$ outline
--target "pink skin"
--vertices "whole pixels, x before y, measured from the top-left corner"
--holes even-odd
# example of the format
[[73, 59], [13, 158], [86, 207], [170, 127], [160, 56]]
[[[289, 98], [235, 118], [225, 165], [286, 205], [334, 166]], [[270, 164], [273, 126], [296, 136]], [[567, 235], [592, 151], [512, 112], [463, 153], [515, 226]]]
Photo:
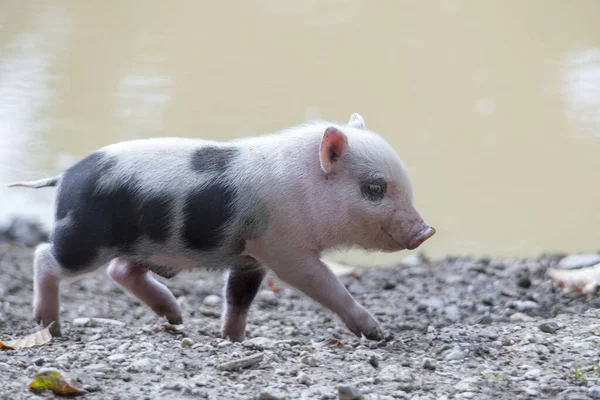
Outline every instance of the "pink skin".
[[51, 323], [50, 332], [54, 337], [61, 336], [59, 316], [59, 289], [61, 277], [56, 271], [58, 269], [53, 258], [49, 255], [48, 250], [51, 245], [43, 244], [36, 249], [34, 257], [34, 297], [33, 304], [34, 312], [33, 317], [35, 321], [45, 327], [48, 327]]
[[111, 261], [107, 270], [109, 276], [117, 283], [124, 288], [128, 290], [143, 302], [149, 306], [157, 315], [166, 317], [170, 324], [178, 325], [182, 323], [182, 317], [180, 308], [174, 296], [167, 287], [152, 277], [146, 269], [121, 259], [117, 258]]
[[226, 312], [222, 329], [222, 338], [227, 339], [233, 342], [240, 342], [244, 340], [245, 336], [245, 330], [247, 319], [247, 312]]

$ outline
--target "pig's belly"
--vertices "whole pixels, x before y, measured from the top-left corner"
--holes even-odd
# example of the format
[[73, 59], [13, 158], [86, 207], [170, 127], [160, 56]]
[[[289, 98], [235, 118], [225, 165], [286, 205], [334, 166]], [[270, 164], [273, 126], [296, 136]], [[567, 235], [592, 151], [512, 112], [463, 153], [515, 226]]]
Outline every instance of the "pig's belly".
[[162, 277], [169, 279], [173, 277], [183, 270], [189, 270], [198, 266], [198, 260], [191, 259], [183, 256], [174, 256], [162, 254], [153, 254], [140, 263], [149, 270]]

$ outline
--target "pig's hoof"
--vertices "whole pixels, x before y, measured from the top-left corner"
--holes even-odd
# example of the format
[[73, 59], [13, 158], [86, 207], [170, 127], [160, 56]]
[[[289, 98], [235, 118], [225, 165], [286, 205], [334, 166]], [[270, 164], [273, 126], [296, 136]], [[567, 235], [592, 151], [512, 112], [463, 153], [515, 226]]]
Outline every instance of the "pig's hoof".
[[369, 340], [380, 341], [384, 339], [384, 334], [378, 323], [372, 315], [362, 307], [360, 308], [359, 315], [347, 324], [348, 328], [357, 336], [359, 337], [363, 336]]
[[166, 318], [169, 324], [174, 325], [182, 325], [183, 321], [182, 315], [179, 306], [174, 302], [170, 303], [166, 303], [158, 306], [152, 307], [152, 309], [157, 315], [162, 316]]
[[176, 315], [178, 314], [172, 315], [167, 314], [165, 316], [169, 324], [174, 325], [180, 325], [183, 323], [183, 319], [181, 315]]

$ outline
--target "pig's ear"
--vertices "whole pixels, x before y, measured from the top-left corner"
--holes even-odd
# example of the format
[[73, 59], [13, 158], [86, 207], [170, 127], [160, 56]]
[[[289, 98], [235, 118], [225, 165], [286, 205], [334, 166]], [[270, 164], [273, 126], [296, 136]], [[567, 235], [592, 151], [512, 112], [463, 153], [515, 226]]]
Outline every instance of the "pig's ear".
[[322, 171], [327, 175], [331, 174], [333, 170], [335, 162], [346, 153], [348, 146], [348, 140], [346, 135], [338, 129], [334, 127], [327, 127], [323, 136], [319, 152], [320, 164]]
[[360, 114], [356, 113], [355, 113], [351, 115], [351, 116], [348, 123], [350, 126], [360, 129], [366, 129], [366, 125], [364, 119]]

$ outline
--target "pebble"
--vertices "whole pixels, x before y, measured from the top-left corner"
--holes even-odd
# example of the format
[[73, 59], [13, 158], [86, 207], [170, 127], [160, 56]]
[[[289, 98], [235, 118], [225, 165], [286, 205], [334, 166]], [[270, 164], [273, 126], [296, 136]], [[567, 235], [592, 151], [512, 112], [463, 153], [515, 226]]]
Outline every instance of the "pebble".
[[91, 318], [85, 317], [87, 318], [77, 318], [73, 319], [72, 323], [74, 326], [87, 327], [109, 326], [122, 327], [126, 326], [126, 323], [118, 320], [103, 318]]
[[272, 389], [264, 389], [260, 394], [258, 398], [258, 400], [283, 400], [287, 399], [287, 396], [283, 393], [279, 391]]
[[120, 362], [124, 361], [128, 358], [125, 354], [117, 353], [118, 354], [113, 354], [107, 357], [108, 360], [111, 361], [116, 362]]
[[536, 380], [540, 377], [541, 373], [541, 370], [539, 369], [532, 369], [528, 371], [524, 374], [524, 376], [525, 378], [531, 380]]
[[507, 307], [513, 308], [520, 312], [526, 311], [530, 311], [539, 308], [539, 306], [536, 302], [528, 300], [527, 301], [515, 300], [517, 301], [512, 301], [507, 303]]
[[252, 348], [261, 350], [268, 349], [272, 349], [275, 345], [273, 340], [263, 337], [255, 337], [257, 338], [248, 339], [242, 342], [242, 346], [248, 348]]
[[525, 393], [529, 396], [535, 397], [539, 395], [539, 391], [537, 389], [528, 387], [529, 388], [525, 388]]
[[513, 314], [509, 318], [511, 322], [529, 322], [534, 320], [533, 318], [527, 315], [520, 312], [517, 312]]
[[567, 269], [571, 269], [587, 267], [596, 264], [600, 263], [600, 254], [573, 254], [575, 255], [570, 255], [562, 259], [558, 264], [558, 268]]
[[424, 358], [422, 364], [423, 369], [434, 370], [436, 369], [436, 361], [430, 358]]
[[320, 364], [319, 363], [314, 357], [310, 356], [304, 356], [301, 358], [301, 362], [306, 365], [308, 365], [312, 367], [316, 367]]
[[182, 339], [180, 344], [181, 348], [185, 348], [190, 347], [194, 345], [194, 341], [191, 339], [186, 337]]
[[456, 360], [460, 360], [465, 358], [466, 357], [466, 353], [457, 348], [455, 348], [446, 354], [444, 358], [449, 361]]
[[532, 284], [531, 279], [528, 277], [520, 277], [517, 281], [517, 286], [526, 289], [530, 288]]
[[156, 362], [154, 360], [147, 358], [140, 358], [142, 359], [135, 360], [128, 369], [128, 372], [149, 372], [154, 367]]
[[347, 385], [342, 385], [338, 386], [338, 399], [341, 400], [362, 400], [363, 398], [359, 391], [355, 388], [353, 386]]
[[220, 304], [221, 302], [221, 297], [220, 297], [216, 295], [207, 295], [203, 300], [203, 304], [210, 307], [214, 307]]
[[395, 381], [404, 382], [410, 382], [413, 380], [413, 376], [409, 368], [405, 368], [401, 366], [397, 365], [388, 365], [381, 370], [378, 375], [379, 379], [385, 382]]
[[588, 396], [591, 398], [596, 399], [600, 399], [600, 386], [593, 386], [588, 389]]
[[554, 334], [555, 332], [559, 330], [559, 325], [555, 322], [546, 322], [539, 325], [539, 328], [542, 332]]
[[455, 305], [449, 305], [444, 308], [444, 313], [447, 319], [448, 318], [450, 321], [454, 322], [458, 322], [461, 318], [461, 313], [459, 307]]

